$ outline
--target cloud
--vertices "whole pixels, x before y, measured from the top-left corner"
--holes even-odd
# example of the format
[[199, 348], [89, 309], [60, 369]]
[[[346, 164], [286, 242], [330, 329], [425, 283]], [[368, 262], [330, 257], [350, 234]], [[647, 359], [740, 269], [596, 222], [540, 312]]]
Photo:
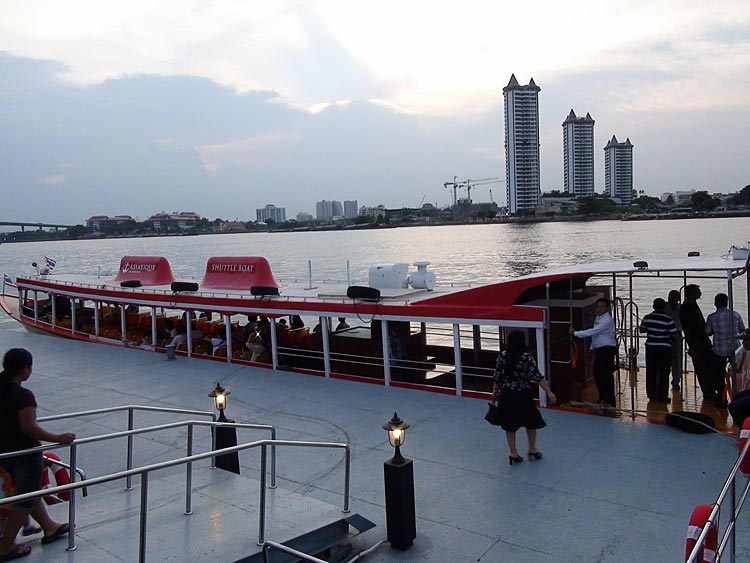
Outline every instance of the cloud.
[[36, 180], [38, 184], [41, 184], [50, 186], [54, 186], [60, 184], [64, 182], [67, 176], [60, 174], [56, 175], [52, 175], [46, 176], [41, 177]]

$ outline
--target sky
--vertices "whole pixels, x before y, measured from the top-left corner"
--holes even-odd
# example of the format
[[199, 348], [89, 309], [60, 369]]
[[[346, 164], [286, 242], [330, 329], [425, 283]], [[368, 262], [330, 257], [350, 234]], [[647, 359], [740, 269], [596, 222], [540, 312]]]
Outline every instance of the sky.
[[288, 219], [303, 211], [314, 213], [316, 200], [357, 200], [360, 205], [417, 206], [424, 202], [449, 205], [448, 180], [498, 177], [501, 181], [472, 190], [472, 200], [506, 204], [502, 90], [513, 73], [523, 85], [532, 77], [539, 86], [541, 181], [543, 191], [563, 188], [562, 123], [570, 110], [595, 118], [596, 191], [603, 192], [604, 146], [613, 135], [634, 144], [634, 187], [649, 195], [693, 189], [730, 193], [750, 183], [750, 4], [745, 0], [609, 0], [538, 1], [518, 3], [479, 1], [213, 0], [101, 2], [97, 1], [0, 0], [0, 183], [3, 195], [0, 220], [82, 223], [91, 215], [131, 215], [141, 220], [158, 211], [195, 211], [209, 218], [255, 220], [255, 209], [269, 204], [286, 207]]

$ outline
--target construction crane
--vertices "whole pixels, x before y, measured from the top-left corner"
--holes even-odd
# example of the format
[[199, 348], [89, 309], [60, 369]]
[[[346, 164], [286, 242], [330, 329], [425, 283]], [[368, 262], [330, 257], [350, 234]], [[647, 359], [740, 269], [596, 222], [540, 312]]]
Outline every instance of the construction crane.
[[496, 183], [504, 181], [496, 177], [492, 177], [488, 178], [485, 178], [472, 181], [468, 178], [464, 184], [467, 190], [467, 198], [470, 204], [471, 202], [471, 192], [472, 188], [483, 185]]
[[457, 196], [456, 192], [457, 188], [459, 185], [457, 182], [457, 176], [454, 176], [452, 182], [445, 182], [443, 187], [447, 188], [452, 187], [453, 191], [453, 205], [456, 205], [457, 201]]

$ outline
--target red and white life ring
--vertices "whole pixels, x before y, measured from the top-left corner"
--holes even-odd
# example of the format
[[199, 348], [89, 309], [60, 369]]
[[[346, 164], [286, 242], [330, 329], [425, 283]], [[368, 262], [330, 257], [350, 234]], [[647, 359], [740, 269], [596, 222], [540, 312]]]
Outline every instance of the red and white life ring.
[[[70, 476], [67, 468], [58, 462], [62, 461], [58, 456], [50, 452], [43, 453], [44, 468], [41, 487], [42, 489], [49, 488], [51, 482], [49, 473], [52, 472], [54, 476], [56, 486], [68, 484], [71, 482]], [[50, 505], [68, 501], [70, 498], [70, 492], [64, 492], [52, 495], [48, 495], [44, 497], [46, 504]]]
[[[739, 436], [738, 449], [738, 454], [742, 452], [746, 442], [750, 439], [750, 416], [744, 420]], [[750, 477], [750, 450], [741, 461], [740, 466], [740, 470], [746, 477]]]
[[[687, 535], [685, 557], [686, 562], [695, 547], [697, 540], [706, 524], [713, 509], [712, 505], [702, 504], [696, 507], [692, 513], [687, 531]], [[702, 563], [715, 563], [718, 543], [718, 521], [711, 526], [702, 548], [698, 553], [699, 558], [696, 560]]]

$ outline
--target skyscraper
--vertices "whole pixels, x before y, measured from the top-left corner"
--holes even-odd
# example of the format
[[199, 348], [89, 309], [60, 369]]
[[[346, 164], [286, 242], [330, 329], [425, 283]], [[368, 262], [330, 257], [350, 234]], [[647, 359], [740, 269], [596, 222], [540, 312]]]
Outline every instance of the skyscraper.
[[344, 202], [344, 217], [347, 219], [355, 219], [358, 215], [358, 204], [357, 200], [348, 200]]
[[562, 125], [563, 129], [564, 170], [564, 188], [566, 192], [577, 197], [588, 197], [594, 195], [594, 126], [595, 122], [588, 112], [585, 117], [577, 117], [572, 108]]
[[532, 78], [528, 85], [521, 86], [513, 74], [508, 84], [503, 90], [505, 121], [506, 182], [508, 209], [511, 214], [527, 209], [533, 210], [540, 200], [539, 125], [538, 110], [538, 92], [542, 89], [537, 86]]
[[343, 207], [340, 201], [333, 200], [331, 201], [332, 217], [343, 217], [344, 212], [343, 211]]
[[332, 207], [332, 202], [327, 200], [322, 200], [316, 203], [316, 220], [331, 220], [333, 216]]
[[633, 146], [628, 138], [624, 143], [618, 142], [614, 134], [612, 138], [604, 148], [605, 154], [605, 190], [608, 195], [613, 198], [619, 198], [621, 206], [626, 207], [630, 206], [632, 200], [633, 184], [633, 165], [632, 154]]
[[277, 223], [281, 223], [286, 221], [286, 210], [282, 207], [277, 207], [271, 204], [269, 204], [262, 208], [256, 209], [256, 218], [258, 222], [267, 222], [270, 220]]

